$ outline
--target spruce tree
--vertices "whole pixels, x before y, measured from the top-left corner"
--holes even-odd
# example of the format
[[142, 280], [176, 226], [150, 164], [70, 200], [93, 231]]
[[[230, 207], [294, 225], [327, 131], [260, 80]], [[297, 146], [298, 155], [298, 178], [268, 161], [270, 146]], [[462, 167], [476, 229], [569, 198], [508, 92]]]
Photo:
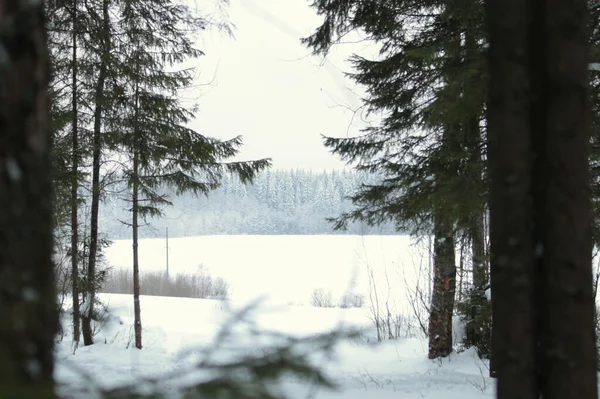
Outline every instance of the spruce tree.
[[172, 203], [165, 192], [165, 187], [174, 187], [176, 195], [187, 191], [204, 194], [218, 187], [225, 171], [234, 173], [245, 183], [251, 180], [256, 173], [270, 165], [268, 160], [245, 162], [223, 162], [236, 155], [242, 143], [240, 136], [227, 141], [208, 138], [187, 127], [193, 118], [193, 111], [183, 106], [178, 96], [182, 90], [190, 86], [193, 80], [193, 69], [179, 69], [182, 62], [199, 57], [202, 53], [194, 48], [189, 32], [196, 32], [206, 27], [206, 20], [194, 17], [188, 7], [169, 1], [152, 1], [126, 0], [114, 5], [121, 22], [113, 33], [115, 56], [111, 62], [111, 79], [108, 93], [113, 108], [107, 116], [107, 139], [112, 149], [122, 155], [123, 174], [130, 190], [133, 249], [135, 344], [137, 348], [142, 349], [142, 330], [139, 291], [138, 229], [141, 219], [161, 215], [161, 208]]
[[80, 164], [86, 157], [84, 146], [80, 145], [82, 131], [80, 122], [84, 119], [80, 107], [88, 105], [82, 93], [82, 83], [77, 69], [80, 63], [82, 43], [80, 39], [84, 36], [86, 27], [86, 14], [82, 12], [77, 1], [63, 1], [59, 2], [46, 2], [46, 12], [49, 28], [49, 46], [51, 65], [50, 93], [51, 101], [50, 121], [52, 140], [52, 157], [54, 168], [53, 181], [55, 189], [55, 250], [61, 250], [60, 246], [65, 245], [62, 234], [70, 229], [69, 252], [71, 260], [70, 284], [72, 289], [73, 339], [76, 344], [80, 336], [79, 308], [80, 298], [79, 294], [81, 258], [79, 229], [80, 231], [79, 207], [83, 199], [80, 195], [80, 186], [85, 177]]
[[[381, 47], [377, 58], [369, 59], [356, 55], [350, 59], [355, 72], [347, 74], [366, 89], [367, 93], [364, 103], [368, 111], [382, 116], [379, 124], [364, 130], [362, 136], [347, 138], [325, 137], [325, 145], [347, 162], [355, 164], [358, 170], [383, 175], [379, 183], [362, 186], [351, 198], [357, 208], [334, 220], [336, 228], [345, 228], [349, 220], [365, 221], [372, 226], [392, 219], [401, 230], [409, 229], [416, 234], [439, 234], [435, 239], [454, 242], [458, 234], [471, 236], [477, 264], [481, 264], [484, 231], [481, 227], [485, 208], [485, 179], [482, 160], [484, 130], [482, 125], [485, 97], [485, 62], [482, 45], [484, 34], [482, 4], [478, 1], [395, 1], [317, 0], [312, 4], [324, 18], [323, 24], [304, 42], [318, 54], [325, 54], [331, 46], [348, 32], [360, 29]], [[452, 351], [451, 324], [447, 316], [453, 312], [456, 267], [445, 246], [436, 244], [434, 286], [441, 291], [433, 299], [442, 301], [431, 305], [431, 327], [443, 325], [430, 331], [430, 357], [444, 355]], [[483, 285], [482, 270], [477, 269], [477, 284]], [[444, 337], [439, 336], [438, 331], [444, 331]]]

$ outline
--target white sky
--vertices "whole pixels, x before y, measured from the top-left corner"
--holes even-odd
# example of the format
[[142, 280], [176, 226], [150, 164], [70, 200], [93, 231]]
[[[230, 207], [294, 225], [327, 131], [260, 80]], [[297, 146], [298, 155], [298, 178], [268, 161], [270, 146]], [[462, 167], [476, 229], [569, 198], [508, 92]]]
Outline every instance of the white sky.
[[312, 33], [321, 20], [309, 6], [308, 0], [231, 0], [228, 10], [230, 20], [236, 25], [235, 39], [213, 32], [203, 34], [198, 46], [207, 54], [197, 62], [199, 74], [198, 84], [207, 84], [188, 94], [199, 104], [199, 112], [193, 127], [203, 134], [224, 139], [243, 134], [244, 145], [239, 159], [273, 158], [274, 168], [311, 168], [315, 170], [341, 168], [344, 164], [322, 145], [321, 134], [338, 137], [357, 134], [360, 127], [360, 115], [355, 115], [346, 107], [357, 108], [361, 102], [355, 94], [356, 90], [351, 81], [345, 78], [342, 71], [349, 71], [350, 67], [344, 60], [354, 51], [360, 50], [360, 45], [344, 45], [329, 56], [325, 62], [320, 57], [312, 57], [298, 39]]

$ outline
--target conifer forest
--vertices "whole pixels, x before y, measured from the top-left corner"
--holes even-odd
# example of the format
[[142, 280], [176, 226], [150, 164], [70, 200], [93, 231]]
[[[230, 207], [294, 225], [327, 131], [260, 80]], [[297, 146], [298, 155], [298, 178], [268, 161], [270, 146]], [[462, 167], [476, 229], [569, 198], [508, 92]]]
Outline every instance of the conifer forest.
[[0, 0], [0, 398], [382, 399], [402, 398], [597, 399], [600, 364], [600, 43], [600, 1], [589, 0]]

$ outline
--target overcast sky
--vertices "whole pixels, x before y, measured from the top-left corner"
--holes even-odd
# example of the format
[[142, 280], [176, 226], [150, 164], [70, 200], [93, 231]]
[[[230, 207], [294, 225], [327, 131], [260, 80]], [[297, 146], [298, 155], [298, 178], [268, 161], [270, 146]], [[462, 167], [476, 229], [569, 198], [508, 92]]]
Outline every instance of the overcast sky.
[[207, 54], [196, 62], [200, 75], [197, 83], [211, 83], [195, 90], [191, 97], [198, 97], [199, 112], [193, 127], [203, 134], [224, 139], [242, 134], [245, 143], [240, 155], [242, 159], [272, 157], [275, 168], [311, 168], [315, 170], [341, 168], [344, 164], [322, 145], [321, 134], [339, 137], [357, 134], [361, 124], [360, 117], [355, 116], [348, 108], [356, 108], [361, 104], [350, 81], [341, 72], [350, 70], [345, 60], [358, 47], [345, 44], [324, 61], [319, 57], [312, 57], [298, 39], [311, 34], [321, 20], [308, 5], [308, 0], [231, 0], [228, 10], [230, 20], [236, 25], [235, 38], [213, 33], [205, 33], [197, 44]]

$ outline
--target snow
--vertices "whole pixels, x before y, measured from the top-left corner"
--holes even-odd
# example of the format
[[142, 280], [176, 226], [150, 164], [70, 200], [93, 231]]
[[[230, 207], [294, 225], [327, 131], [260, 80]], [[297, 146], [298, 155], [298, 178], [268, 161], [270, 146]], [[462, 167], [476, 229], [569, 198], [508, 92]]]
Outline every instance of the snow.
[[[428, 254], [427, 242], [417, 243], [407, 236], [294, 235], [278, 236], [229, 235], [176, 238], [169, 238], [169, 269], [172, 274], [197, 271], [200, 265], [204, 265], [213, 277], [223, 277], [231, 285], [231, 299], [243, 302], [252, 301], [258, 297], [268, 295], [271, 302], [279, 304], [309, 304], [312, 292], [319, 287], [331, 292], [335, 300], [349, 289], [368, 297], [369, 292], [369, 269], [373, 269], [380, 295], [387, 293], [388, 281], [392, 289], [404, 287], [405, 281], [414, 287], [419, 275], [423, 280], [427, 274], [421, 267], [427, 267], [427, 261], [422, 259]], [[165, 270], [166, 256], [165, 239], [141, 239], [139, 244], [141, 272]], [[117, 240], [107, 249], [106, 256], [112, 268], [131, 267], [131, 240]], [[399, 306], [406, 307], [406, 296], [403, 290], [394, 290], [394, 298]]]
[[11, 157], [9, 157], [6, 162], [6, 166], [9, 178], [13, 181], [20, 181], [22, 176], [22, 172], [15, 159]]
[[[100, 299], [108, 305], [112, 316], [96, 336], [96, 345], [80, 348], [73, 352], [70, 340], [66, 338], [58, 344], [55, 376], [60, 383], [69, 385], [60, 389], [62, 398], [80, 397], [85, 390], [85, 397], [91, 397], [96, 387], [113, 388], [138, 380], [182, 372], [194, 364], [202, 347], [209, 347], [219, 328], [231, 315], [226, 302], [209, 300], [155, 297], [142, 297], [142, 320], [144, 327], [144, 349], [140, 351], [133, 347], [133, 300], [129, 295], [101, 294]], [[339, 344], [333, 360], [320, 360], [329, 376], [342, 388], [338, 391], [319, 390], [314, 399], [397, 398], [400, 393], [402, 398], [459, 398], [464, 399], [494, 397], [493, 381], [488, 376], [487, 363], [480, 361], [473, 349], [453, 355], [448, 359], [431, 361], [427, 359], [427, 341], [419, 337], [388, 341], [377, 345], [352, 341]], [[330, 331], [340, 325], [362, 327], [365, 339], [373, 340], [374, 336], [365, 309], [328, 309], [299, 306], [262, 305], [251, 318], [261, 330], [276, 331], [297, 336]], [[236, 329], [234, 338], [241, 351], [255, 349], [258, 341], [246, 329]], [[306, 398], [310, 387], [291, 380], [284, 383], [283, 388], [293, 398]], [[163, 389], [173, 389], [178, 381], [163, 383]], [[231, 302], [231, 310], [240, 310], [243, 304]], [[65, 331], [69, 331], [69, 319], [66, 314], [63, 323]]]
[[[144, 349], [134, 349], [133, 314], [133, 297], [128, 295], [100, 294], [99, 299], [108, 306], [110, 314], [98, 329], [94, 346], [74, 348], [70, 338], [71, 318], [67, 311], [63, 317], [64, 338], [57, 345], [55, 377], [62, 385], [62, 398], [92, 397], [97, 387], [112, 388], [137, 381], [168, 375], [178, 376], [160, 384], [162, 391], [171, 392], [189, 377], [185, 372], [203, 358], [203, 351], [212, 347], [222, 325], [254, 299], [268, 295], [247, 318], [255, 324], [233, 328], [231, 344], [216, 354], [218, 359], [225, 359], [273, 344], [273, 336], [257, 337], [253, 330], [271, 331], [300, 337], [350, 327], [359, 329], [362, 337], [338, 343], [332, 360], [317, 352], [312, 358], [341, 389], [334, 391], [319, 389], [313, 399], [418, 398], [470, 399], [494, 397], [494, 381], [488, 377], [487, 363], [479, 360], [474, 350], [457, 353], [444, 360], [428, 360], [426, 339], [411, 320], [406, 295], [407, 289], [423, 283], [421, 265], [427, 265], [425, 245], [403, 236], [209, 236], [169, 239], [171, 273], [194, 271], [198, 264], [205, 264], [213, 275], [225, 277], [233, 289], [231, 301], [141, 296]], [[371, 320], [369, 275], [372, 270], [380, 300], [392, 302], [392, 311], [402, 315], [402, 333], [399, 339], [376, 344], [376, 335]], [[350, 287], [365, 295], [366, 305], [358, 309], [316, 308], [309, 305], [310, 295], [315, 288], [330, 290], [338, 296]], [[140, 241], [140, 263], [143, 271], [162, 270], [165, 261], [163, 240]], [[115, 242], [106, 255], [112, 267], [126, 267], [130, 261], [131, 241]], [[307, 398], [312, 388], [306, 383], [289, 379], [284, 381], [282, 389], [292, 398]], [[460, 325], [455, 322], [455, 342], [460, 334]], [[206, 371], [190, 378], [210, 378]], [[140, 383], [139, 388], [151, 389], [147, 384]]]

